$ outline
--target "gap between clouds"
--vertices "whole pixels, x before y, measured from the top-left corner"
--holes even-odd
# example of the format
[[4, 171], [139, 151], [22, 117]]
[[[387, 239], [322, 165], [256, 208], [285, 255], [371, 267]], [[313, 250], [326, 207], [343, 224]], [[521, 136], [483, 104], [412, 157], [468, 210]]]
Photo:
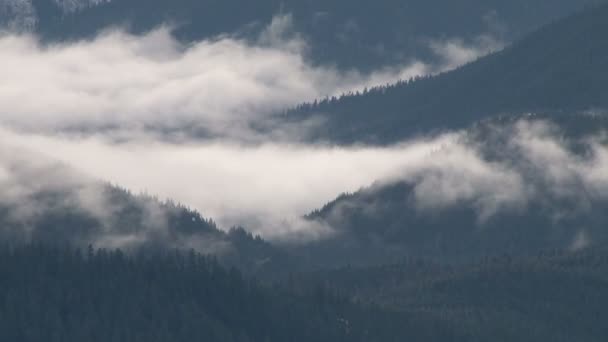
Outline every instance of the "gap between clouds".
[[[173, 199], [195, 208], [206, 216], [214, 219], [224, 228], [240, 225], [271, 238], [297, 233], [310, 228], [300, 219], [303, 215], [344, 191], [354, 191], [377, 180], [395, 176], [410, 162], [421, 158], [455, 137], [450, 135], [431, 142], [419, 142], [391, 148], [376, 148], [372, 147], [350, 148], [281, 144], [270, 143], [254, 146], [248, 146], [230, 143], [204, 143], [176, 144], [153, 141], [128, 142], [120, 144], [110, 143], [103, 138], [91, 137], [76, 140], [72, 137], [56, 137], [26, 134], [3, 130], [1, 142], [7, 146], [18, 146], [33, 151], [37, 151], [52, 160], [58, 160], [86, 174], [124, 186], [136, 192], [152, 193], [161, 197]], [[309, 231], [310, 237], [324, 233], [325, 227], [315, 227], [323, 231]]]

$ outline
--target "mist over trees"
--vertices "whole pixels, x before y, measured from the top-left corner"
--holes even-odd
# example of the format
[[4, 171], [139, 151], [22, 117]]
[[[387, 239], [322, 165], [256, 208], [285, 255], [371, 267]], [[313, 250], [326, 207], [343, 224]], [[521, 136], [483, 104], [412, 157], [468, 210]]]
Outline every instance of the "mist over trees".
[[[223, 227], [201, 212], [176, 201], [133, 192], [83, 175], [67, 166], [7, 145], [38, 136], [25, 135], [0, 148], [0, 340], [20, 342], [123, 341], [299, 342], [496, 341], [604, 342], [608, 333], [608, 157], [607, 119], [608, 49], [608, 4], [593, 1], [386, 0], [375, 2], [354, 1], [132, 0], [93, 1], [35, 0], [28, 2], [0, 2], [0, 24], [13, 29], [21, 24], [35, 36], [23, 44], [43, 58], [54, 58], [55, 64], [33, 63], [43, 72], [60, 67], [68, 71], [51, 80], [64, 83], [68, 100], [109, 90], [134, 94], [135, 111], [159, 107], [139, 104], [157, 95], [158, 86], [174, 95], [182, 89], [167, 81], [144, 86], [146, 78], [127, 79], [123, 89], [112, 88], [112, 74], [95, 84], [69, 78], [90, 66], [69, 62], [82, 55], [69, 49], [54, 49], [55, 42], [68, 46], [117, 26], [131, 34], [117, 34], [109, 42], [134, 40], [161, 25], [170, 25], [171, 34], [155, 36], [170, 48], [157, 56], [154, 43], [130, 45], [134, 56], [163, 59], [202, 40], [237, 36], [243, 56], [288, 34], [298, 42], [313, 66], [326, 67], [305, 72], [333, 71], [348, 76], [348, 70], [372, 71], [422, 58], [432, 63], [443, 56], [432, 53], [432, 41], [517, 40], [513, 45], [454, 70], [301, 104], [268, 119], [292, 139], [267, 146], [252, 159], [238, 153], [237, 166], [248, 171], [246, 163], [269, 163], [268, 153], [288, 157], [304, 146], [303, 161], [333, 163], [343, 152], [369, 146], [368, 155], [391, 149], [405, 155], [396, 173], [385, 170], [383, 179], [339, 196], [297, 218], [296, 230], [285, 220], [282, 238], [266, 239], [250, 232], [267, 221], [249, 219], [250, 226]], [[37, 143], [67, 153], [66, 145], [91, 143], [73, 136], [90, 134], [95, 140], [89, 147], [107, 173], [104, 163], [101, 144], [119, 146], [125, 138], [158, 148], [149, 158], [160, 159], [161, 151], [142, 118], [141, 127], [114, 136], [83, 124], [72, 133], [61, 129], [60, 117], [32, 116], [49, 122], [37, 128], [43, 137], [69, 135], [62, 145], [43, 138]], [[196, 150], [186, 131], [166, 157], [172, 167], [191, 167], [178, 157], [193, 154], [225, 178], [218, 188], [228, 191], [231, 170]], [[260, 86], [282, 87], [266, 73], [253, 73], [242, 88], [261, 98]], [[188, 70], [168, 63], [166, 75], [189, 84]], [[349, 178], [349, 167], [370, 168], [363, 163], [345, 163], [326, 169]], [[259, 206], [275, 212], [283, 197], [271, 186], [276, 201], [259, 198]], [[293, 192], [292, 183], [269, 183], [254, 178], [252, 189], [281, 184]], [[313, 171], [305, 163], [295, 163], [286, 176]], [[202, 82], [189, 97], [200, 95], [214, 82]], [[210, 190], [193, 181], [179, 183], [201, 192]], [[243, 139], [229, 145], [237, 151], [252, 140]], [[0, 112], [0, 130], [12, 118]], [[597, 6], [558, 20], [552, 20], [592, 5]], [[259, 134], [271, 140], [264, 130], [266, 122], [259, 122]], [[177, 112], [159, 121], [179, 121]], [[382, 163], [395, 154], [386, 154], [380, 159], [365, 159]], [[38, 127], [25, 118], [22, 128]], [[100, 59], [116, 45], [106, 44]], [[102, 115], [92, 121], [108, 127]], [[298, 68], [309, 67], [297, 54]], [[96, 50], [86, 43], [80, 53]], [[250, 130], [231, 130], [245, 137]], [[46, 94], [36, 94], [28, 102]]]
[[284, 115], [286, 121], [297, 121], [312, 116], [320, 116], [326, 119], [326, 124], [310, 138], [348, 144], [365, 142], [376, 144], [388, 144], [434, 131], [464, 128], [478, 120], [498, 115], [531, 113], [553, 115], [579, 113], [607, 108], [605, 85], [608, 81], [608, 44], [604, 38], [608, 28], [608, 5], [603, 5], [546, 26], [503, 50], [464, 66], [456, 70], [435, 76], [422, 77], [368, 90], [363, 93], [330, 98], [302, 105]]
[[62, 168], [59, 173], [79, 180], [70, 182], [55, 177], [50, 169], [35, 170], [22, 166], [19, 172], [37, 179], [38, 184], [26, 190], [27, 185], [16, 180], [0, 182], [3, 194], [0, 200], [0, 245], [16, 247], [34, 244], [53, 246], [68, 246], [74, 248], [85, 248], [90, 245], [99, 248], [119, 249], [128, 254], [145, 251], [154, 252], [173, 249], [184, 251], [192, 250], [207, 255], [215, 254], [223, 265], [238, 267], [250, 274], [270, 275], [293, 266], [293, 261], [286, 254], [240, 227], [228, 227], [222, 231], [213, 220], [203, 217], [199, 212], [170, 200], [164, 201], [149, 195], [136, 195], [124, 189], [91, 179], [76, 177], [71, 170]]

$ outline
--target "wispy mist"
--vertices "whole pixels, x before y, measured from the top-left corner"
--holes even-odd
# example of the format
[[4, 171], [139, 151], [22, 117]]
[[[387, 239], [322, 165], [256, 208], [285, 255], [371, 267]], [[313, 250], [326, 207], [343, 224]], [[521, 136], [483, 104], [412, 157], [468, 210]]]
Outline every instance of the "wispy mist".
[[6, 35], [0, 38], [0, 57], [4, 63], [0, 73], [4, 85], [0, 89], [0, 122], [14, 128], [47, 132], [51, 131], [152, 130], [205, 137], [216, 136], [245, 140], [252, 137], [252, 123], [259, 125], [273, 114], [302, 102], [445, 70], [474, 59], [488, 52], [487, 42], [480, 42], [480, 46], [467, 47], [458, 40], [430, 43], [433, 50], [446, 61], [441, 65], [432, 65], [419, 61], [364, 74], [357, 71], [342, 72], [330, 67], [311, 65], [306, 58], [307, 44], [291, 28], [290, 16], [282, 16], [274, 19], [255, 43], [225, 36], [186, 45], [178, 42], [171, 36], [168, 28], [160, 28], [143, 36], [135, 36], [119, 31], [110, 31], [90, 40], [64, 44], [42, 45], [34, 35]]
[[[91, 40], [45, 45], [34, 36], [25, 34], [6, 34], [0, 37], [0, 57], [4, 63], [0, 71], [0, 124], [4, 146], [17, 146], [61, 162], [87, 175], [126, 187], [136, 192], [146, 192], [182, 202], [217, 220], [224, 229], [239, 224], [272, 238], [295, 234], [304, 238], [315, 238], [330, 233], [329, 227], [311, 227], [299, 217], [345, 191], [354, 191], [375, 181], [391, 177], [453, 137], [449, 135], [430, 141], [408, 143], [388, 148], [364, 147], [345, 148], [304, 144], [301, 137], [324, 121], [314, 119], [291, 126], [274, 126], [274, 114], [302, 102], [450, 69], [493, 51], [499, 44], [488, 38], [481, 38], [470, 46], [457, 39], [429, 42], [429, 48], [442, 58], [443, 64], [433, 64], [417, 61], [372, 72], [342, 71], [329, 66], [314, 65], [307, 60], [307, 42], [293, 31], [290, 15], [275, 18], [253, 43], [227, 35], [184, 45], [172, 37], [168, 28], [163, 27], [142, 36], [131, 35], [119, 30], [108, 31]], [[494, 171], [481, 164], [472, 175], [489, 174]], [[274, 127], [272, 131], [259, 132], [255, 127]]]
[[[454, 206], [471, 205], [477, 211], [480, 225], [496, 214], [523, 211], [532, 203], [545, 203], [556, 219], [582, 213], [592, 208], [587, 203], [608, 198], [608, 150], [599, 135], [577, 140], [586, 152], [574, 151], [557, 128], [544, 121], [522, 121], [496, 128], [495, 136], [504, 136], [504, 144], [492, 148], [491, 156], [487, 151], [489, 142], [467, 132], [458, 132], [404, 143], [390, 147], [341, 147], [267, 143], [253, 146], [224, 142], [179, 144], [145, 140], [116, 143], [100, 137], [81, 138], [35, 135], [2, 131], [4, 143], [44, 152], [49, 159], [62, 161], [83, 173], [123, 185], [137, 192], [147, 192], [182, 202], [217, 220], [223, 229], [240, 224], [269, 238], [281, 239], [296, 236], [301, 239], [316, 239], [332, 233], [331, 226], [313, 225], [300, 219], [303, 215], [331, 200], [339, 193], [356, 191], [373, 183], [386, 184], [397, 181], [405, 181], [413, 185], [413, 204], [419, 212], [433, 214]], [[569, 200], [578, 207], [550, 207], [559, 200]]]
[[[346, 197], [330, 207], [330, 212], [324, 213], [331, 227], [332, 221], [339, 225], [342, 220], [342, 211], [351, 207], [363, 208], [373, 212], [375, 205], [381, 205], [381, 197], [374, 195], [397, 184], [408, 184], [400, 200], [423, 217], [431, 217], [457, 209], [473, 209], [477, 215], [477, 225], [483, 228], [493, 217], [524, 217], [532, 212], [545, 221], [568, 226], [570, 222], [577, 222], [571, 229], [576, 235], [571, 247], [575, 249], [587, 244], [593, 238], [587, 233], [585, 224], [589, 223], [597, 226], [597, 219], [602, 217], [605, 204], [608, 199], [608, 145], [604, 132], [582, 137], [574, 137], [550, 121], [533, 119], [521, 119], [515, 122], [505, 122], [487, 125], [482, 128], [453, 133], [451, 139], [442, 136], [424, 143], [430, 149], [430, 153], [408, 158], [395, 176], [382, 179], [360, 192], [360, 196]], [[404, 146], [402, 153], [410, 150], [411, 146]]]

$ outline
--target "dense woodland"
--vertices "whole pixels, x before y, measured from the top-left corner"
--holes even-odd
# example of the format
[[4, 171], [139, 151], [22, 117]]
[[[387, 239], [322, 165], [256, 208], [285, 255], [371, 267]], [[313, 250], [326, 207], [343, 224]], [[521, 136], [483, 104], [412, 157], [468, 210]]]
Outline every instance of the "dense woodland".
[[[74, 181], [63, 187], [39, 188], [11, 200], [0, 201], [0, 340], [20, 342], [121, 341], [340, 342], [428, 341], [432, 342], [541, 341], [605, 342], [608, 332], [608, 201], [589, 192], [582, 197], [554, 198], [549, 191], [522, 211], [497, 214], [481, 224], [474, 204], [466, 201], [425, 217], [412, 204], [413, 181], [380, 182], [350, 194], [344, 194], [304, 218], [330, 226], [336, 234], [307, 243], [268, 242], [239, 227], [220, 227], [200, 213], [179, 204], [129, 192], [107, 184]], [[390, 144], [418, 134], [460, 128], [488, 160], [515, 155], [493, 127], [508, 127], [522, 118], [545, 119], [560, 127], [560, 140], [578, 156], [587, 153], [581, 139], [607, 130], [608, 39], [608, 5], [603, 5], [546, 26], [508, 48], [455, 71], [305, 104], [283, 114], [283, 119], [291, 123], [324, 113], [327, 124], [309, 138], [317, 142]], [[312, 54], [318, 63], [338, 63], [340, 67], [364, 69], [406, 60], [420, 37], [450, 37], [454, 32], [469, 40], [493, 24], [503, 23], [514, 30], [491, 32], [514, 38], [559, 15], [594, 1], [417, 1], [347, 2], [287, 1], [174, 1], [118, 0], [64, 10], [50, 0], [34, 0], [39, 16], [36, 31], [49, 42], [90, 37], [105, 27], [124, 24], [134, 33], [145, 32], [167, 21], [175, 24], [175, 34], [186, 42], [232, 31], [245, 39], [253, 39], [277, 13], [293, 13], [295, 29], [314, 43]], [[25, 186], [44, 175], [52, 179], [52, 170], [33, 171], [24, 165], [10, 165]], [[586, 210], [556, 221], [554, 211], [568, 211], [584, 202]], [[72, 178], [72, 173], [54, 170], [63, 180]], [[432, 21], [420, 13], [433, 12], [442, 7]], [[537, 178], [532, 167], [527, 180], [531, 185]], [[586, 243], [574, 244], [583, 230]]]
[[443, 340], [444, 335], [454, 340], [450, 331], [408, 314], [355, 305], [347, 298], [327, 289], [316, 287], [304, 294], [295, 294], [278, 285], [272, 288], [261, 287], [257, 282], [243, 278], [238, 271], [224, 269], [214, 260], [193, 253], [165, 252], [130, 256], [118, 251], [86, 249], [53, 248], [34, 245], [12, 249], [2, 248], [0, 252], [0, 335], [3, 339], [17, 342], [28, 341], [236, 341], [280, 342], [285, 341], [400, 341], [405, 337], [435, 341]]
[[361, 94], [354, 94], [331, 98], [303, 105], [285, 114], [287, 121], [305, 120], [311, 116], [323, 115], [327, 122], [312, 133], [310, 139], [346, 143], [366, 143], [385, 144], [398, 142], [406, 138], [434, 131], [464, 128], [477, 121], [491, 116], [528, 113], [560, 115], [608, 107], [605, 85], [608, 81], [608, 42], [605, 38], [608, 27], [608, 5], [603, 5], [546, 26], [503, 50], [453, 71], [439, 75], [406, 80], [398, 84], [368, 90]]
[[270, 288], [245, 278], [238, 271], [224, 269], [213, 259], [190, 253], [168, 252], [130, 256], [119, 251], [44, 247], [40, 245], [0, 249], [0, 333], [3, 339], [14, 341], [253, 341], [400, 341], [407, 340], [442, 341], [602, 341], [608, 332], [605, 324], [608, 301], [606, 270], [608, 259], [606, 251], [598, 250], [572, 255], [553, 253], [540, 254], [534, 259], [517, 260], [507, 256], [486, 260], [474, 266], [459, 268], [447, 268], [419, 261], [368, 269], [343, 269], [321, 274], [302, 274]]
[[440, 172], [429, 169], [420, 175], [403, 180], [381, 181], [352, 193], [345, 193], [306, 216], [307, 220], [332, 227], [337, 232], [333, 236], [302, 246], [292, 246], [291, 251], [313, 264], [340, 266], [351, 265], [370, 265], [396, 262], [404, 258], [421, 258], [450, 263], [470, 262], [486, 256], [503, 254], [518, 255], [532, 255], [546, 249], [569, 250], [583, 233], [590, 244], [607, 244], [608, 201], [600, 189], [588, 188], [577, 175], [572, 177], [574, 191], [566, 194], [551, 191], [558, 184], [547, 184], [543, 175], [548, 165], [531, 165], [529, 161], [520, 157], [520, 146], [511, 142], [513, 126], [522, 122], [552, 124], [555, 136], [569, 153], [583, 164], [590, 153], [587, 141], [591, 135], [601, 136], [608, 128], [606, 118], [592, 116], [566, 115], [556, 118], [549, 115], [532, 117], [525, 115], [501, 117], [480, 121], [468, 128], [460, 139], [486, 161], [502, 163], [522, 177], [527, 189], [536, 195], [522, 208], [500, 208], [487, 217], [480, 219], [480, 201], [489, 200], [503, 192], [499, 187], [496, 194], [484, 199], [475, 195], [437, 208], [421, 209], [416, 203], [417, 190], [426, 173]]
[[[13, 202], [0, 203], [0, 242], [17, 246], [33, 242], [48, 245], [68, 245], [83, 248], [89, 245], [111, 248], [121, 248], [127, 252], [141, 250], [154, 251], [167, 249], [194, 250], [207, 254], [216, 254], [225, 265], [238, 267], [250, 274], [269, 275], [293, 266], [294, 261], [282, 251], [239, 227], [233, 227], [228, 230], [221, 230], [213, 220], [205, 218], [198, 212], [172, 201], [163, 201], [148, 195], [135, 195], [126, 190], [107, 184], [91, 181], [57, 189], [34, 192], [28, 198]], [[101, 208], [93, 208], [82, 204], [83, 197], [78, 191], [87, 191], [95, 194]], [[36, 208], [36, 212], [27, 212], [27, 208]], [[71, 173], [65, 169], [66, 175]]]

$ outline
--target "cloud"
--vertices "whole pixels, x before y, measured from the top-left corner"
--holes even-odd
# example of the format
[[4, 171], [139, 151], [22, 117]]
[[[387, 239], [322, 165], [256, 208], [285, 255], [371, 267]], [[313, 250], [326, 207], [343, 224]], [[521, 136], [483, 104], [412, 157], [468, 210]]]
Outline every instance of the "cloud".
[[431, 155], [428, 159], [422, 160], [404, 172], [404, 180], [415, 183], [414, 193], [415, 201], [418, 208], [425, 211], [431, 211], [448, 207], [452, 207], [464, 203], [471, 203], [478, 212], [481, 223], [500, 211], [518, 209], [525, 205], [527, 200], [525, 183], [520, 174], [503, 164], [486, 160], [482, 157], [475, 147], [462, 143], [458, 143], [442, 147]]
[[[226, 229], [234, 225], [241, 225], [269, 236], [281, 235], [305, 228], [297, 220], [311, 209], [321, 205], [342, 191], [353, 191], [376, 180], [391, 177], [412, 159], [430, 152], [435, 143], [389, 148], [372, 147], [350, 148], [269, 143], [253, 146], [221, 142], [204, 142], [175, 144], [150, 140], [131, 141], [118, 144], [99, 137], [89, 137], [76, 140], [72, 137], [56, 137], [18, 133], [4, 130], [2, 134], [4, 143], [42, 152], [50, 159], [57, 160], [74, 167], [81, 172], [128, 187], [134, 191], [157, 194], [162, 198], [172, 198], [200, 210], [203, 214], [216, 220]], [[315, 236], [319, 232], [309, 232]]]
[[490, 34], [483, 34], [474, 38], [472, 42], [468, 44], [461, 39], [455, 38], [444, 40], [431, 40], [429, 46], [434, 53], [442, 59], [441, 67], [439, 71], [446, 71], [455, 69], [470, 62], [477, 60], [479, 58], [500, 50], [504, 48], [504, 42]]
[[4, 63], [0, 73], [3, 83], [0, 89], [0, 123], [14, 128], [42, 132], [65, 132], [154, 130], [159, 133], [176, 132], [189, 138], [214, 137], [248, 140], [255, 138], [256, 132], [251, 126], [261, 125], [274, 114], [299, 103], [449, 69], [485, 53], [475, 47], [467, 48], [458, 41], [432, 42], [431, 47], [446, 60], [445, 65], [432, 65], [418, 61], [365, 74], [354, 70], [343, 72], [328, 66], [311, 65], [306, 58], [307, 43], [292, 29], [291, 16], [285, 15], [275, 18], [254, 43], [225, 35], [189, 44], [181, 44], [172, 37], [168, 28], [162, 27], [142, 36], [134, 36], [118, 30], [106, 32], [91, 40], [43, 45], [32, 35], [5, 35], [0, 37], [0, 57]]
[[[315, 239], [332, 233], [327, 226], [311, 226], [300, 217], [343, 191], [353, 191], [374, 181], [391, 177], [423, 159], [453, 136], [406, 143], [388, 148], [306, 145], [300, 138], [324, 122], [320, 117], [290, 126], [275, 126], [274, 114], [302, 102], [445, 70], [487, 51], [473, 47], [468, 51], [462, 41], [433, 42], [433, 48], [446, 62], [436, 66], [420, 61], [364, 73], [311, 64], [306, 58], [308, 45], [293, 29], [291, 16], [277, 16], [255, 41], [246, 41], [227, 35], [188, 44], [180, 43], [172, 37], [168, 28], [162, 27], [140, 37], [116, 30], [106, 32], [93, 39], [67, 43], [43, 44], [32, 34], [6, 34], [0, 37], [0, 57], [3, 62], [0, 72], [0, 144], [19, 147], [44, 157], [29, 157], [42, 164], [34, 175], [22, 170], [21, 178], [10, 181], [21, 186], [10, 191], [27, 193], [19, 198], [24, 201], [38, 190], [65, 180], [64, 169], [50, 167], [59, 161], [83, 174], [124, 186], [136, 192], [145, 192], [176, 200], [200, 210], [205, 216], [216, 219], [224, 229], [238, 224], [271, 238]], [[116, 210], [103, 196], [96, 195], [98, 188], [80, 185], [72, 200], [96, 217], [109, 219]], [[108, 235], [108, 245], [140, 242], [142, 236]], [[463, 171], [473, 176], [486, 175], [490, 184], [492, 169], [480, 164]], [[37, 179], [40, 188], [23, 188], [26, 179]], [[256, 127], [273, 127], [271, 132], [259, 132]], [[453, 197], [458, 198], [468, 191], [462, 187]], [[0, 169], [0, 179], [8, 175]], [[0, 166], [8, 160], [0, 158]]]
[[[2, 146], [19, 146], [24, 150], [36, 151], [45, 157], [33, 158], [24, 153], [6, 152], [0, 159], [0, 183], [7, 185], [8, 169], [21, 178], [17, 183], [35, 187], [25, 189], [4, 187], [1, 198], [34, 192], [49, 187], [60, 187], [82, 178], [64, 176], [64, 170], [47, 161], [54, 160], [74, 168], [81, 175], [88, 175], [122, 185], [136, 192], [150, 193], [176, 200], [200, 211], [204, 216], [212, 218], [225, 230], [233, 226], [242, 226], [269, 239], [305, 242], [331, 236], [334, 232], [332, 227], [322, 223], [303, 220], [302, 216], [336, 197], [339, 193], [352, 192], [375, 182], [381, 185], [405, 181], [413, 185], [412, 199], [416, 209], [423, 214], [434, 214], [456, 206], [468, 205], [477, 211], [480, 226], [497, 214], [519, 213], [529, 209], [532, 204], [543, 207], [558, 220], [591, 212], [594, 208], [592, 203], [608, 199], [608, 149], [601, 135], [570, 140], [555, 126], [547, 122], [522, 120], [517, 122], [494, 127], [491, 136], [500, 140], [481, 138], [470, 131], [455, 132], [385, 147], [346, 147], [266, 142], [254, 145], [223, 141], [166, 142], [145, 137], [118, 143], [102, 135], [81, 137], [48, 135], [18, 132], [8, 129], [0, 131]], [[95, 187], [81, 187], [73, 201], [100, 218], [110, 218], [115, 210], [105, 198], [97, 196]], [[6, 163], [7, 157], [16, 155], [40, 165], [38, 173], [20, 170]], [[120, 235], [112, 237], [116, 243], [127, 242], [134, 237]], [[154, 222], [160, 222], [151, 209], [149, 225], [154, 230]], [[583, 146], [582, 152], [570, 148], [572, 144]], [[587, 231], [588, 241], [593, 236]]]
[[7, 135], [3, 135], [0, 140], [0, 239], [11, 242], [24, 241], [43, 241], [53, 243], [71, 242], [79, 246], [95, 245], [100, 248], [116, 248], [129, 249], [139, 247], [160, 245], [171, 248], [194, 249], [203, 253], [220, 254], [231, 250], [230, 242], [221, 235], [209, 230], [207, 224], [201, 221], [201, 217], [192, 213], [190, 231], [179, 231], [171, 224], [185, 212], [170, 202], [162, 202], [148, 196], [134, 196], [83, 173], [57, 160], [19, 145]]
[[[416, 203], [419, 209], [431, 210], [470, 202], [477, 210], [482, 221], [498, 212], [528, 209], [530, 203], [541, 204], [558, 211], [561, 216], [576, 215], [593, 210], [592, 202], [608, 200], [608, 148], [604, 133], [577, 138], [568, 135], [562, 128], [549, 121], [533, 119], [519, 119], [513, 123], [490, 124], [490, 134], [478, 135], [475, 129], [458, 133], [452, 143], [444, 144], [429, 157], [410, 164], [402, 170], [398, 180], [404, 180], [413, 184]], [[559, 203], [569, 203], [567, 213]]]
[[307, 64], [302, 55], [290, 45], [284, 49], [270, 46], [255, 46], [232, 38], [204, 41], [188, 46], [181, 45], [170, 36], [168, 29], [161, 28], [140, 38], [119, 32], [107, 33], [94, 40], [65, 45], [42, 47], [33, 36], [6, 36], [0, 40], [0, 55], [4, 63], [0, 75], [5, 81], [0, 89], [0, 109], [2, 124], [32, 130], [100, 129], [114, 127], [133, 129], [142, 127], [180, 128], [194, 125], [212, 134], [237, 135], [244, 134], [251, 122], [302, 101], [336, 93], [348, 88], [350, 84], [363, 82], [364, 76], [355, 73], [343, 75], [331, 69], [315, 68]]
[[512, 145], [516, 147], [522, 158], [521, 168], [530, 182], [536, 184], [534, 189], [536, 198], [542, 200], [548, 198], [567, 200], [571, 204], [567, 210], [561, 209], [558, 215], [566, 217], [594, 210], [594, 203], [608, 199], [608, 145], [606, 144], [605, 133], [601, 133], [579, 139], [573, 139], [564, 134], [556, 125], [543, 121], [520, 121], [515, 126]]
[[[599, 229], [605, 222], [604, 208], [608, 200], [608, 145], [605, 133], [579, 137], [568, 134], [564, 129], [549, 121], [532, 118], [506, 122], [481, 124], [466, 131], [456, 132], [431, 139], [401, 145], [400, 155], [406, 159], [394, 175], [381, 179], [372, 186], [364, 188], [353, 196], [343, 196], [323, 210], [321, 219], [316, 221], [345, 232], [343, 226], [351, 224], [352, 219], [362, 217], [376, 218], [380, 215], [386, 215], [386, 209], [395, 210], [395, 202], [405, 206], [403, 210], [415, 210], [422, 217], [433, 217], [458, 209], [471, 208], [477, 215], [477, 223], [481, 229], [497, 222], [491, 219], [524, 218], [541, 219], [551, 225], [572, 230], [572, 249], [584, 248], [592, 243]], [[397, 197], [394, 203], [385, 203], [387, 190], [391, 197], [401, 193], [402, 198]], [[411, 153], [417, 149], [424, 153]], [[393, 210], [389, 215], [397, 215]]]

